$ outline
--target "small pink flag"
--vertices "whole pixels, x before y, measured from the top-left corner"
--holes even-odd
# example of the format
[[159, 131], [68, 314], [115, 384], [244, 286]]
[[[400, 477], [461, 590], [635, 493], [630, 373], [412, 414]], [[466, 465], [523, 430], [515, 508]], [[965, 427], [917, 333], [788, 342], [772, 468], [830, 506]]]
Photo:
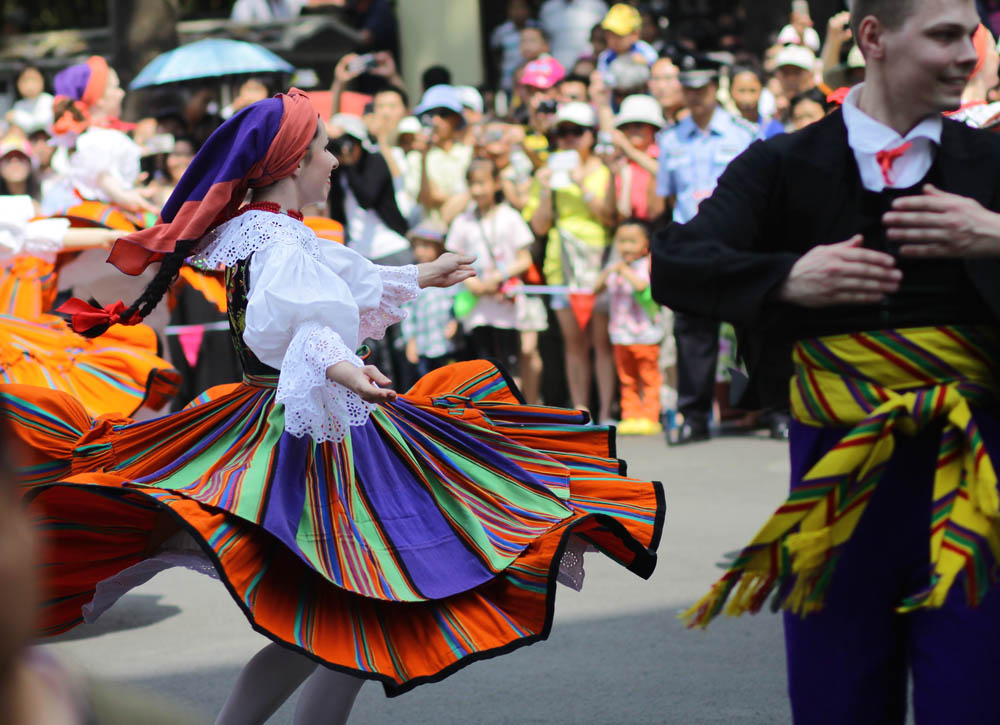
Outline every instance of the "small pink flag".
[[196, 367], [205, 330], [203, 325], [191, 325], [178, 332], [178, 338], [184, 355], [190, 367]]

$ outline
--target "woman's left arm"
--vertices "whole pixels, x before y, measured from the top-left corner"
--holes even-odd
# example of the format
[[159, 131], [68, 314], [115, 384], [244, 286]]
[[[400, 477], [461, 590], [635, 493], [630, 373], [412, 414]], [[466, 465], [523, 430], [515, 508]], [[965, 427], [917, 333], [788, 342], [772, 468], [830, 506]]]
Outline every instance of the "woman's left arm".
[[594, 166], [591, 171], [587, 172], [581, 167], [580, 171], [574, 174], [573, 180], [581, 190], [583, 199], [590, 213], [600, 223], [605, 226], [610, 226], [612, 220], [608, 219], [605, 201], [607, 190], [605, 184], [607, 180], [607, 176], [602, 176], [601, 188], [599, 192], [588, 187], [588, 180], [596, 175], [602, 169], [610, 176], [610, 172], [602, 161], [599, 166]]

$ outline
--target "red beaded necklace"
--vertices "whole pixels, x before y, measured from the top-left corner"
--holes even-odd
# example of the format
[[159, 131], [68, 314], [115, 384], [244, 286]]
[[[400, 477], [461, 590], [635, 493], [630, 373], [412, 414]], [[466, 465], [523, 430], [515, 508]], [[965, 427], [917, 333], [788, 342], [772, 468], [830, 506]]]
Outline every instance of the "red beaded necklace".
[[267, 201], [257, 201], [248, 204], [240, 208], [234, 216], [239, 216], [246, 212], [254, 210], [259, 211], [263, 211], [278, 214], [286, 214], [292, 218], [301, 221], [305, 218], [298, 210], [289, 209], [283, 212], [279, 203]]

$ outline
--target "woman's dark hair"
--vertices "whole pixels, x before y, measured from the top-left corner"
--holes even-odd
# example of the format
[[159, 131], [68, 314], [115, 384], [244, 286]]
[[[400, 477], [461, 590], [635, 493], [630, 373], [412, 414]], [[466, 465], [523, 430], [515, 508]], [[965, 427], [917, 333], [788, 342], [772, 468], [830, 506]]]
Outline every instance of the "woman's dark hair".
[[491, 174], [494, 179], [499, 179], [500, 172], [495, 162], [492, 158], [484, 156], [478, 156], [471, 160], [467, 169], [466, 178], [467, 181], [471, 180], [471, 176], [475, 166], [484, 165], [489, 165], [491, 168]]
[[375, 90], [374, 97], [384, 93], [395, 93], [400, 99], [404, 107], [409, 108], [409, 97], [405, 90], [396, 85], [386, 81], [384, 85]]
[[[473, 171], [485, 165], [489, 165], [491, 175], [494, 181], [500, 181], [500, 170], [493, 158], [480, 156], [472, 159], [467, 169], [466, 178], [467, 182], [471, 184], [471, 178]], [[500, 204], [504, 199], [504, 194], [502, 188], [498, 188], [495, 195], [495, 203]]]
[[[37, 172], [31, 163], [30, 159], [26, 159], [30, 169], [26, 182], [26, 194], [33, 199], [37, 201], [41, 201], [41, 187], [39, 178]], [[11, 194], [6, 182], [1, 176], [0, 178], [0, 196], [6, 196]]]
[[545, 29], [540, 26], [536, 25], [527, 25], [519, 31], [522, 33], [529, 30], [536, 31], [542, 38], [546, 44], [550, 44], [551, 40], [549, 33]]
[[15, 81], [14, 88], [20, 98], [20, 94], [17, 90], [17, 80], [19, 80], [22, 74], [29, 70], [36, 70], [42, 78], [43, 87], [41, 91], [45, 92], [48, 85], [48, 80], [43, 70], [37, 65], [30, 63], [24, 63], [18, 67], [15, 76]]
[[623, 227], [630, 226], [636, 226], [642, 229], [643, 232], [647, 239], [651, 241], [652, 233], [652, 226], [648, 220], [635, 216], [631, 216], [620, 222], [615, 228], [615, 233]]
[[750, 64], [743, 64], [732, 67], [729, 77], [731, 81], [741, 74], [748, 73], [754, 75], [763, 88], [766, 83], [763, 71], [758, 66]]
[[[175, 250], [164, 257], [160, 264], [160, 268], [141, 294], [121, 315], [122, 319], [127, 320], [137, 314], [142, 318], [147, 317], [157, 306], [170, 288], [180, 271], [186, 258], [191, 254], [198, 240], [182, 240], [177, 242]], [[109, 329], [110, 325], [102, 324], [80, 333], [86, 338], [95, 338], [101, 335]], [[96, 306], [100, 306], [95, 302], [91, 301]]]
[[793, 97], [789, 103], [789, 112], [792, 112], [797, 105], [806, 101], [811, 101], [821, 105], [825, 112], [829, 112], [833, 105], [827, 100], [827, 96], [823, 92], [816, 88], [812, 88], [802, 92]]
[[64, 97], [54, 103], [53, 112], [55, 119], [60, 119], [68, 110], [71, 114], [75, 122], [82, 122], [86, 120], [86, 115], [84, 114], [79, 101]]
[[557, 85], [562, 85], [568, 83], [581, 83], [589, 87], [590, 80], [585, 76], [571, 73], [564, 77]]
[[452, 76], [449, 69], [441, 65], [434, 65], [425, 69], [421, 77], [423, 89], [426, 90], [431, 87], [437, 85], [450, 85]]

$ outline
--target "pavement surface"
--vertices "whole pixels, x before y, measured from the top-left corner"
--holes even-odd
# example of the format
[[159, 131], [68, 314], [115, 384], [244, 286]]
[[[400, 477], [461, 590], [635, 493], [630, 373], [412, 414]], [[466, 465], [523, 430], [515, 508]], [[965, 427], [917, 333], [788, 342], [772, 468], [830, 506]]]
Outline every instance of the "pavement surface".
[[[362, 688], [351, 718], [351, 725], [379, 723], [575, 723], [779, 724], [789, 722], [780, 617], [770, 614], [716, 620], [707, 632], [686, 630], [675, 616], [699, 598], [722, 572], [714, 566], [723, 553], [744, 546], [783, 498], [788, 479], [787, 446], [766, 438], [734, 437], [673, 449], [652, 438], [620, 438], [619, 455], [629, 462], [629, 474], [664, 482], [668, 515], [657, 568], [651, 579], [645, 582], [596, 553], [586, 556], [586, 582], [581, 593], [559, 586], [554, 625], [549, 639], [505, 656], [473, 664], [440, 683], [426, 685], [397, 698], [386, 698], [380, 685], [369, 682]], [[154, 692], [212, 718], [217, 713], [243, 664], [267, 641], [250, 627], [219, 581], [185, 570], [169, 570], [128, 595], [93, 625], [83, 625], [53, 641], [55, 649], [98, 677]], [[268, 723], [292, 723], [294, 696]]]

